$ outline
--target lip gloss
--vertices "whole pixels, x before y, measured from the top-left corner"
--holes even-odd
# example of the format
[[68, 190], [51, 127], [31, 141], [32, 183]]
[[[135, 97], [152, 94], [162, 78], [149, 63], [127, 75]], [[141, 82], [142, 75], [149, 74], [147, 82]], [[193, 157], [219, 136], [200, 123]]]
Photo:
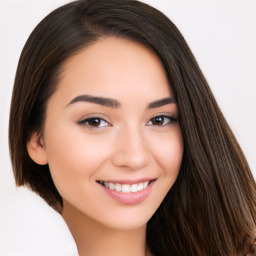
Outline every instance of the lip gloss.
[[112, 190], [108, 188], [101, 185], [100, 185], [104, 191], [105, 192], [113, 199], [119, 203], [129, 205], [138, 204], [144, 201], [150, 193], [154, 185], [155, 181], [156, 180], [154, 180], [150, 182], [150, 183], [146, 188], [140, 191], [136, 192], [125, 193], [116, 191], [117, 190]]

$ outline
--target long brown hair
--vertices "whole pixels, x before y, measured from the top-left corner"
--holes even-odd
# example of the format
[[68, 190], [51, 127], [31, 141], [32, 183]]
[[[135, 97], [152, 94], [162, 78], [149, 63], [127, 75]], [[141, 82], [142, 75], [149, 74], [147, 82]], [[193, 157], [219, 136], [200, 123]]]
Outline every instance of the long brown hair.
[[147, 227], [147, 244], [154, 255], [164, 256], [175, 255], [192, 255], [196, 256], [221, 255], [244, 255], [250, 242], [255, 236], [256, 210], [256, 185], [245, 158], [236, 140], [223, 116], [195, 59], [183, 37], [174, 24], [162, 13], [146, 4], [134, 0], [79, 0], [60, 7], [47, 16], [35, 29], [30, 36], [22, 52], [17, 70], [12, 98], [9, 129], [9, 137], [10, 153], [17, 186], [26, 185], [45, 199], [59, 213], [62, 209], [62, 199], [54, 185], [48, 166], [39, 166], [30, 159], [26, 149], [26, 144], [33, 131], [42, 132], [45, 116], [45, 110], [48, 99], [54, 93], [63, 64], [68, 58], [90, 44], [94, 43], [100, 38], [110, 36], [126, 38], [140, 43], [153, 50], [160, 58], [165, 68], [171, 87], [177, 100], [180, 116], [180, 121], [184, 142], [184, 153], [181, 167], [178, 178], [159, 208], [150, 220]]

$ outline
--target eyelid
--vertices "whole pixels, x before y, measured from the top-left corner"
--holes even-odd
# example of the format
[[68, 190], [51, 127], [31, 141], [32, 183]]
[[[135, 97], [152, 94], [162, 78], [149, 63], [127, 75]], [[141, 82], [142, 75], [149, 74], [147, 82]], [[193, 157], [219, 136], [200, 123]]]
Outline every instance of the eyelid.
[[89, 114], [83, 117], [77, 121], [77, 124], [87, 126], [89, 128], [104, 128], [102, 127], [95, 127], [88, 125], [84, 124], [88, 121], [92, 119], [99, 119], [107, 123], [109, 125], [107, 125], [103, 127], [112, 126], [111, 122], [105, 119], [109, 119], [107, 118], [103, 115], [98, 113], [92, 113], [90, 114]]
[[[146, 124], [146, 125], [151, 126], [157, 126], [161, 127], [165, 126], [170, 125], [178, 121], [178, 118], [174, 115], [170, 113], [159, 113], [151, 117], [147, 123]], [[151, 120], [158, 117], [162, 117], [171, 119], [169, 120], [171, 121], [166, 124], [162, 125], [158, 125], [148, 124], [148, 123], [153, 121]]]

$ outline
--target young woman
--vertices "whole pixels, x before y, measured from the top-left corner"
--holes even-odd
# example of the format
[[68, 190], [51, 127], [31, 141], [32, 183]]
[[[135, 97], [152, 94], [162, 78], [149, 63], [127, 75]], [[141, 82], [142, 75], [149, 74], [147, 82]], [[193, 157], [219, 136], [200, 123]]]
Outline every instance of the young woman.
[[194, 57], [181, 34], [172, 22], [157, 10], [138, 1], [128, 0], [80, 0], [60, 7], [47, 16], [33, 31], [24, 48], [19, 61], [12, 98], [9, 132], [10, 153], [17, 185], [27, 185], [63, 216], [74, 238], [80, 255], [131, 255], [136, 256], [153, 255], [157, 256], [182, 255], [253, 255], [256, 216], [255, 212], [256, 186], [244, 156], [221, 112]]

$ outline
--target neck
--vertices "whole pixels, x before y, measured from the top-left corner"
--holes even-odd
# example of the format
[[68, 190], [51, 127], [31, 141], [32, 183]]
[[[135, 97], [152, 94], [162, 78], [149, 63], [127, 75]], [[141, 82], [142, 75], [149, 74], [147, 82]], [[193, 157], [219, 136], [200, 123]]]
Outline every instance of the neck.
[[73, 236], [77, 246], [79, 256], [117, 256], [117, 255], [128, 256], [132, 255], [135, 256], [146, 256], [146, 225], [145, 225], [134, 230], [119, 230], [113, 229], [102, 224], [88, 217], [78, 210], [71, 207], [66, 207], [64, 206], [62, 215], [68, 226]]

